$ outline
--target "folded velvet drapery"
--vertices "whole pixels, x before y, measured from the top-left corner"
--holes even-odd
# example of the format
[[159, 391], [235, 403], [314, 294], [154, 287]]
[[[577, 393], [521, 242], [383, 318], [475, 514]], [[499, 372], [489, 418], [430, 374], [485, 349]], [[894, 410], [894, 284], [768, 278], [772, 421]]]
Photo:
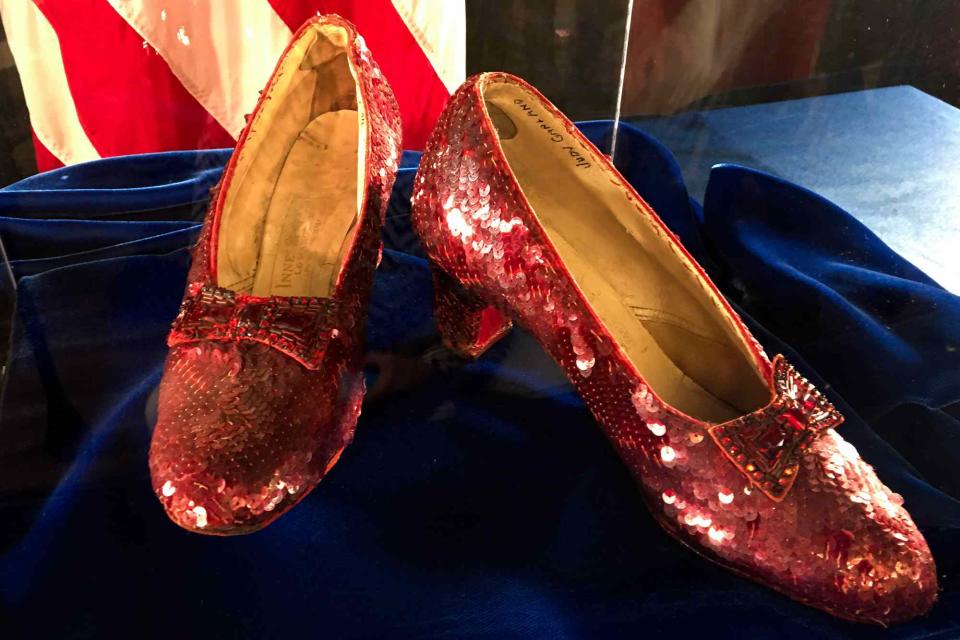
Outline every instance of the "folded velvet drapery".
[[[0, 230], [18, 285], [0, 433], [0, 621], [6, 637], [519, 637], [590, 638], [648, 634], [655, 637], [881, 637], [881, 630], [836, 620], [711, 565], [670, 540], [646, 514], [632, 480], [558, 370], [524, 332], [517, 330], [474, 364], [417, 368], [433, 336], [430, 276], [409, 227], [409, 198], [417, 155], [406, 154], [388, 214], [384, 255], [369, 316], [369, 347], [401, 377], [418, 380], [367, 401], [354, 442], [324, 482], [292, 512], [255, 536], [217, 539], [188, 534], [168, 522], [150, 489], [146, 457], [167, 328], [177, 310], [198, 220], [228, 151], [199, 151], [118, 158], [52, 171], [0, 190]], [[906, 503], [937, 557], [944, 592], [930, 616], [892, 629], [894, 638], [953, 637], [960, 632], [960, 488], [952, 471], [960, 459], [959, 300], [894, 252], [846, 212], [817, 195], [764, 173], [730, 165], [713, 169], [702, 205], [690, 197], [676, 161], [663, 146], [637, 129], [623, 124], [615, 162], [737, 305], [769, 353], [782, 352], [822, 388], [848, 417], [840, 429]], [[589, 137], [603, 147], [610, 138], [611, 122], [583, 123]]]

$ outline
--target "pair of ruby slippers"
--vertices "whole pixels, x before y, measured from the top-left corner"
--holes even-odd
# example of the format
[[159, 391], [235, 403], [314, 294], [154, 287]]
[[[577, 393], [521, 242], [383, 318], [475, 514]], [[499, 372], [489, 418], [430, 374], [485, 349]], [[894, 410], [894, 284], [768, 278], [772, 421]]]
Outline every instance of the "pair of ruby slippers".
[[[811, 605], [846, 618], [885, 624], [923, 614], [936, 599], [937, 579], [928, 546], [901, 503], [835, 429], [843, 416], [778, 354], [771, 361], [689, 253], [604, 156], [536, 90], [516, 77], [490, 72], [468, 79], [449, 101], [424, 152], [414, 187], [413, 220], [434, 272], [436, 321], [449, 347], [475, 358], [518, 322], [530, 331], [563, 369], [638, 482], [651, 513], [671, 536], [713, 561]], [[198, 242], [182, 308], [172, 328], [149, 461], [154, 488], [172, 521], [191, 531], [226, 536], [259, 530], [296, 504], [320, 481], [352, 438], [363, 395], [362, 359], [365, 315], [381, 247], [381, 225], [401, 153], [400, 119], [392, 91], [351, 24], [329, 15], [304, 24], [282, 56], [223, 175]]]

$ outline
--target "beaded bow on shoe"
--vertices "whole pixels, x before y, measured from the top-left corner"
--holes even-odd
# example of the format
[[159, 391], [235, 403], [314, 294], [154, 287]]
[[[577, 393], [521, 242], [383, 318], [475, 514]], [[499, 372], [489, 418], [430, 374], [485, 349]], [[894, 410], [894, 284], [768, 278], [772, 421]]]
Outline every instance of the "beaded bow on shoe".
[[843, 417], [828, 400], [780, 354], [773, 359], [773, 376], [775, 396], [771, 403], [757, 411], [710, 428], [711, 437], [743, 474], [762, 492], [773, 500], [780, 501], [786, 496], [795, 481], [803, 453], [820, 433], [843, 422]]

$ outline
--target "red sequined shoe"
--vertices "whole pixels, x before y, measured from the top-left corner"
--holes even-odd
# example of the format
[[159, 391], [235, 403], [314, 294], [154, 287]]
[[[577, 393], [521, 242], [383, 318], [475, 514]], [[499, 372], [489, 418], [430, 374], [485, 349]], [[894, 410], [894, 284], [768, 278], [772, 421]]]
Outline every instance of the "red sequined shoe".
[[902, 504], [835, 429], [844, 419], [829, 401], [779, 355], [770, 361], [711, 281], [646, 203], [572, 123], [526, 82], [506, 74], [488, 73], [469, 79], [450, 100], [424, 152], [414, 190], [413, 220], [434, 270], [436, 318], [448, 344], [465, 355], [477, 356], [508, 329], [512, 318], [528, 329], [562, 367], [641, 486], [653, 516], [672, 536], [707, 558], [799, 600], [848, 619], [886, 624], [926, 613], [937, 596], [935, 567], [926, 543]]
[[323, 477], [352, 438], [363, 394], [362, 355], [366, 310], [381, 246], [380, 230], [401, 153], [400, 119], [393, 93], [354, 27], [336, 15], [311, 19], [298, 31], [277, 65], [222, 177], [194, 254], [183, 304], [168, 339], [170, 350], [160, 388], [158, 417], [149, 456], [153, 487], [172, 521], [191, 531], [224, 535], [244, 533], [262, 528], [303, 498]]

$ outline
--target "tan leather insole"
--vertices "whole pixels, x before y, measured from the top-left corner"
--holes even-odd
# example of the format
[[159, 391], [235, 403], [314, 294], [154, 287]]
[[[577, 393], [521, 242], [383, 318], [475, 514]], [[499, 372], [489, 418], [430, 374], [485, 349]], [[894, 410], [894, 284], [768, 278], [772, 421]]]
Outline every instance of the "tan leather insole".
[[358, 113], [351, 110], [343, 110], [323, 114], [315, 119], [300, 133], [284, 161], [266, 214], [263, 237], [252, 287], [253, 295], [328, 296], [332, 290], [345, 253], [349, 246], [350, 233], [357, 219], [357, 201]]
[[563, 130], [562, 125], [529, 95], [512, 85], [493, 85], [485, 90], [489, 113], [501, 134], [501, 144], [514, 174], [569, 270], [605, 325], [654, 390], [667, 402], [692, 416], [712, 422], [723, 422], [758, 408], [769, 400], [769, 392], [742, 346], [733, 341], [730, 328], [718, 321], [719, 311], [676, 255], [671, 253], [639, 213], [586, 149]]
[[[544, 220], [546, 229], [568, 267], [577, 275], [576, 280], [584, 294], [600, 311], [602, 321], [623, 347], [656, 392], [669, 403], [694, 416], [714, 421], [724, 421], [739, 416], [742, 412], [706, 391], [672, 361], [643, 322], [639, 322], [631, 304], [641, 307], [649, 302], [626, 294], [622, 285], [629, 273], [640, 279], [650, 269], [649, 256], [639, 250], [622, 254], [616, 266], [607, 258], [617, 251], [603, 235], [602, 225], [590, 225], [588, 216], [569, 216], [581, 224], [570, 224], [571, 219], [559, 223], [551, 217]], [[563, 195], [545, 190], [538, 199], [538, 207], [589, 206], [579, 189], [565, 189]]]
[[358, 218], [363, 179], [361, 155], [363, 149], [362, 108], [356, 79], [345, 49], [350, 45], [347, 31], [334, 25], [324, 25], [304, 34], [291, 48], [269, 88], [244, 145], [239, 148], [234, 175], [225, 196], [218, 235], [217, 284], [238, 292], [259, 295], [327, 297], [332, 293]]

